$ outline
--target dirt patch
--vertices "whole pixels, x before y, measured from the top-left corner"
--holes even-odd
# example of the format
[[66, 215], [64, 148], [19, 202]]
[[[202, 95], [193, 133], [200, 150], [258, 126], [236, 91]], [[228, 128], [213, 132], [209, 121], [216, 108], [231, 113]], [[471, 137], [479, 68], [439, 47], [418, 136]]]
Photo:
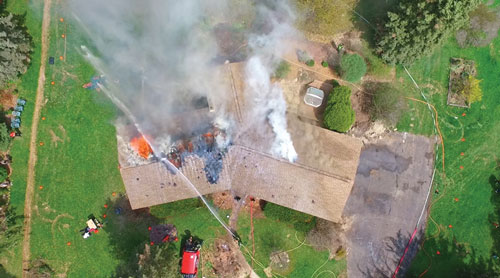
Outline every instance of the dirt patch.
[[[247, 197], [244, 202], [242, 208], [242, 210], [249, 214], [252, 209], [253, 217], [256, 218], [263, 218], [264, 214], [262, 208], [264, 206], [265, 202], [264, 200], [257, 199], [255, 198]], [[253, 199], [253, 203], [252, 205], [252, 201]]]
[[202, 252], [202, 258], [204, 262], [208, 262], [210, 264], [203, 263], [203, 266], [210, 265], [210, 269], [204, 269], [205, 273], [207, 271], [219, 278], [239, 278], [254, 277], [255, 274], [246, 261], [244, 257], [241, 253], [237, 245], [235, 244], [233, 239], [228, 236], [221, 239], [216, 239], [214, 243], [207, 252]]
[[15, 86], [5, 90], [0, 90], [0, 104], [2, 107], [4, 111], [14, 109], [17, 103], [17, 97], [14, 93], [16, 89], [15, 90]]
[[49, 132], [51, 136], [51, 140], [52, 146], [53, 144], [56, 148], [58, 146], [58, 142], [64, 142], [61, 138], [56, 135], [53, 130], [49, 130]]
[[210, 196], [215, 206], [221, 209], [227, 210], [233, 208], [235, 201], [232, 195], [229, 191], [223, 191], [225, 192], [220, 192], [212, 194]]
[[351, 96], [351, 100], [352, 106], [355, 112], [356, 117], [354, 127], [356, 127], [361, 131], [365, 131], [369, 129], [371, 121], [370, 113], [369, 112], [369, 108], [371, 101], [371, 96], [367, 94], [362, 90], [358, 90], [353, 92]]
[[290, 260], [289, 256], [287, 252], [279, 251], [280, 252], [275, 252], [271, 253], [270, 258], [270, 266], [274, 271], [278, 271], [279, 272], [284, 273], [288, 271], [290, 266]]

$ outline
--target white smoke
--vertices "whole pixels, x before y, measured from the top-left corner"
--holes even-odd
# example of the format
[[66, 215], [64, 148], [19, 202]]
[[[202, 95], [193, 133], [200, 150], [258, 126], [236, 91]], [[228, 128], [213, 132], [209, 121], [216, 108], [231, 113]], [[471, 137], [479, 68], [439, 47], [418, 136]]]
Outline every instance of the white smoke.
[[286, 40], [297, 36], [297, 32], [293, 26], [295, 18], [294, 14], [287, 1], [269, 1], [267, 5], [259, 6], [258, 15], [263, 20], [261, 29], [266, 30], [260, 33], [256, 33], [250, 36], [249, 45], [254, 55], [249, 59], [246, 66], [247, 89], [253, 98], [254, 106], [254, 115], [257, 121], [265, 120], [270, 124], [275, 135], [271, 149], [272, 154], [286, 159], [293, 163], [297, 158], [297, 153], [294, 147], [291, 136], [287, 129], [287, 123], [286, 114], [287, 106], [283, 96], [283, 91], [278, 83], [271, 83], [271, 76], [280, 61], [280, 58], [287, 49]]
[[269, 68], [263, 65], [261, 57], [256, 56], [249, 59], [246, 66], [247, 86], [254, 98], [254, 114], [259, 118], [265, 117], [271, 126], [275, 135], [271, 151], [273, 154], [287, 159], [292, 163], [298, 158], [290, 135], [287, 130], [286, 111], [286, 103], [283, 97], [283, 92], [279, 85], [270, 81], [270, 75]]
[[[99, 72], [106, 76], [105, 92], [119, 108], [137, 123], [156, 147], [184, 136], [188, 137], [215, 124], [227, 128], [234, 123], [224, 115], [224, 108], [217, 110], [215, 115], [206, 118], [196, 113], [200, 98], [208, 98], [208, 102], [220, 103], [230, 98], [231, 93], [216, 70], [221, 57], [220, 40], [216, 35], [217, 28], [222, 25], [231, 30], [243, 24], [243, 31], [234, 32], [242, 37], [243, 55], [238, 56], [242, 61], [245, 57], [251, 57], [246, 66], [248, 97], [256, 100], [253, 113], [256, 120], [269, 122], [275, 135], [267, 140], [273, 141], [271, 153], [294, 162], [297, 157], [290, 135], [287, 130], [286, 105], [281, 88], [269, 80], [287, 46], [286, 39], [298, 35], [293, 26], [295, 16], [286, 0], [233, 1], [229, 0], [146, 0], [142, 1], [130, 0], [70, 0], [70, 8], [74, 16], [87, 35], [91, 43], [86, 47], [78, 48]], [[225, 146], [230, 143], [230, 131], [227, 138], [216, 138], [218, 144]]]

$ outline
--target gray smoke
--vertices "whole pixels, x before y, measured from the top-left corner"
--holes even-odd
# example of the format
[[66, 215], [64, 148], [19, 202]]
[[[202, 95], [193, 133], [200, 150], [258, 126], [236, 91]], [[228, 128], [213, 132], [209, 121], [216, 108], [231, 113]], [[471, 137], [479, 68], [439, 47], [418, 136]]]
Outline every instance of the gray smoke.
[[[234, 122], [230, 119], [224, 121], [224, 109], [220, 109], [214, 117], [197, 116], [193, 111], [208, 109], [210, 102], [222, 102], [230, 96], [215, 68], [221, 61], [220, 47], [217, 42], [214, 30], [222, 24], [246, 26], [239, 34], [247, 47], [247, 53], [237, 48], [239, 54], [229, 53], [238, 59], [250, 57], [246, 67], [248, 92], [254, 95], [257, 100], [254, 115], [270, 124], [274, 133], [272, 152], [291, 161], [297, 158], [286, 122], [286, 105], [280, 87], [270, 82], [270, 77], [279, 60], [278, 58], [285, 49], [284, 38], [295, 35], [293, 27], [294, 15], [284, 1], [273, 0], [261, 1], [217, 0], [146, 0], [142, 1], [130, 0], [70, 0], [70, 9], [91, 40], [90, 44], [82, 47], [82, 52], [99, 72], [106, 77], [106, 92], [114, 99], [123, 104], [120, 108], [135, 119], [145, 134], [153, 140], [173, 136], [191, 136], [212, 126], [214, 122]], [[217, 143], [226, 144], [227, 138], [218, 138]]]

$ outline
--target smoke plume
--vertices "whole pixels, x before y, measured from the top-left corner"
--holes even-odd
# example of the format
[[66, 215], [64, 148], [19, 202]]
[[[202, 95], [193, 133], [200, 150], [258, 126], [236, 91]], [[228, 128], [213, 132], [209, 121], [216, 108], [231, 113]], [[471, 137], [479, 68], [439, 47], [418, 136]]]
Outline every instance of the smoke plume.
[[[254, 1], [220, 0], [146, 0], [142, 1], [130, 0], [70, 0], [70, 10], [90, 39], [90, 43], [80, 48], [86, 57], [106, 80], [105, 89], [115, 103], [121, 103], [119, 108], [135, 120], [152, 143], [173, 140], [186, 136], [191, 136], [204, 129], [215, 124], [227, 126], [231, 121], [221, 108], [211, 118], [195, 112], [208, 108], [211, 102], [222, 103], [231, 97], [231, 92], [222, 85], [220, 72], [213, 69], [227, 58], [241, 60], [247, 59], [246, 72], [247, 93], [255, 100], [252, 112], [257, 118], [268, 123], [275, 134], [272, 145], [272, 153], [294, 162], [297, 156], [290, 135], [287, 131], [286, 106], [281, 90], [278, 85], [271, 83], [270, 78], [285, 47], [284, 39], [296, 33], [292, 26], [294, 19], [293, 13], [285, 1], [272, 0]], [[222, 30], [219, 34], [225, 34], [221, 24], [227, 24], [231, 30], [239, 28], [243, 30], [234, 33], [237, 40], [245, 41], [245, 52], [238, 48], [238, 54], [222, 55], [215, 31]], [[228, 145], [227, 138], [218, 138], [218, 143]]]

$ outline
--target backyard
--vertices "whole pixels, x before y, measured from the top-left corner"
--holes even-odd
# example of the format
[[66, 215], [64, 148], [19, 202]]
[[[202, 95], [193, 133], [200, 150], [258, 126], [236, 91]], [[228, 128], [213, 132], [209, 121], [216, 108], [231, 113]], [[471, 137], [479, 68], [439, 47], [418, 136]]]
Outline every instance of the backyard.
[[[173, 223], [177, 226], [180, 236], [185, 235], [186, 230], [207, 241], [206, 252], [213, 249], [212, 239], [226, 237], [226, 232], [203, 205], [189, 210], [162, 211], [161, 207], [150, 210], [131, 211], [125, 196], [125, 192], [119, 171], [117, 153], [116, 133], [113, 122], [118, 111], [99, 91], [81, 88], [97, 74], [78, 51], [76, 46], [89, 44], [65, 10], [64, 2], [53, 2], [51, 8], [50, 37], [47, 56], [55, 58], [55, 63], [46, 65], [43, 106], [41, 112], [37, 138], [37, 153], [36, 172], [32, 205], [31, 232], [29, 239], [31, 254], [26, 260], [30, 260], [31, 273], [42, 271], [69, 277], [87, 277], [90, 272], [96, 277], [107, 277], [115, 275], [127, 264], [133, 261], [149, 241], [148, 227], [161, 222]], [[28, 5], [23, 1], [8, 1], [8, 10], [18, 14], [26, 14], [26, 24], [35, 41], [35, 50], [29, 71], [20, 79], [18, 86], [20, 96], [27, 99], [28, 104], [23, 115], [22, 137], [16, 138], [10, 151], [14, 159], [12, 180], [14, 185], [11, 190], [11, 205], [18, 216], [23, 216], [28, 167], [30, 131], [40, 65], [42, 2]], [[21, 278], [23, 269], [23, 233], [19, 232], [13, 239], [14, 243], [10, 248], [3, 250], [0, 262], [8, 274]], [[295, 259], [291, 277], [302, 277], [302, 272], [310, 275], [328, 259], [327, 251], [318, 253], [310, 247], [304, 246], [299, 258]], [[94, 215], [105, 223], [103, 230], [87, 240], [82, 240], [80, 230], [84, 228], [89, 215]], [[282, 232], [272, 228], [275, 222], [264, 219], [256, 221], [257, 236], [263, 231], [285, 237]], [[291, 237], [278, 246], [283, 250], [295, 245], [295, 229], [279, 222]], [[345, 260], [338, 263], [330, 260], [324, 269], [340, 272], [345, 268]], [[261, 242], [257, 239], [258, 254], [265, 264], [269, 263], [265, 256], [267, 242]], [[34, 269], [41, 264], [49, 266], [40, 270]], [[22, 225], [23, 217], [19, 217], [16, 224]], [[248, 223], [241, 230], [246, 235]], [[220, 211], [221, 215], [227, 215], [228, 211]], [[248, 216], [242, 216], [243, 221], [248, 220]], [[173, 243], [178, 250], [180, 243]], [[205, 269], [209, 268], [210, 264], [205, 264]], [[211, 277], [207, 270], [207, 277]]]
[[[439, 124], [445, 144], [445, 174], [441, 168], [441, 155], [437, 163], [437, 174], [433, 186], [441, 193], [433, 195], [433, 205], [430, 214], [439, 226], [429, 221], [426, 236], [441, 236], [442, 240], [424, 244], [424, 252], [420, 252], [410, 268], [410, 277], [416, 277], [427, 268], [432, 260], [432, 266], [426, 277], [441, 277], [445, 274], [457, 273], [457, 256], [462, 256], [458, 253], [448, 256], [437, 255], [437, 251], [460, 244], [464, 246], [471, 255], [459, 257], [458, 262], [468, 265], [483, 259], [498, 267], [498, 261], [493, 260], [493, 255], [499, 252], [498, 240], [499, 234], [493, 223], [499, 223], [498, 214], [494, 214], [498, 202], [491, 176], [499, 173], [498, 164], [500, 137], [500, 88], [498, 83], [500, 54], [500, 41], [498, 37], [489, 47], [461, 49], [457, 46], [455, 39], [451, 38], [447, 43], [430, 57], [424, 58], [408, 69], [425, 94], [436, 108], [439, 116]], [[449, 66], [451, 57], [459, 57], [476, 61], [478, 78], [482, 80], [483, 100], [473, 104], [470, 109], [447, 106]], [[433, 131], [433, 124], [428, 108], [420, 103], [410, 102], [409, 109], [398, 125], [399, 130], [419, 134], [431, 135]], [[401, 68], [397, 73], [404, 81], [409, 89], [413, 86], [411, 80]], [[412, 88], [410, 96], [419, 98], [418, 90]], [[439, 246], [437, 242], [444, 243], [448, 242], [449, 246]]]
[[[96, 277], [109, 277], [134, 258], [148, 242], [148, 226], [166, 222], [175, 224], [181, 236], [187, 230], [207, 241], [206, 250], [213, 250], [213, 239], [225, 237], [225, 232], [204, 206], [173, 212], [161, 206], [132, 213], [127, 206], [124, 187], [119, 173], [114, 118], [119, 113], [100, 92], [82, 88], [96, 73], [74, 46], [89, 44], [64, 10], [64, 4], [54, 1], [51, 12], [50, 41], [48, 56], [55, 57], [55, 64], [46, 66], [45, 99], [38, 130], [36, 174], [31, 225], [31, 262], [42, 258], [56, 274], [72, 277], [87, 277], [90, 272]], [[420, 90], [401, 66], [396, 68], [396, 79], [404, 89], [405, 96], [422, 100], [422, 92], [436, 108], [445, 148], [445, 163], [443, 172], [441, 150], [435, 163], [436, 171], [430, 204], [432, 205], [422, 248], [408, 269], [407, 277], [418, 277], [425, 272], [425, 277], [458, 277], [469, 271], [471, 277], [487, 270], [499, 271], [500, 230], [496, 228], [500, 220], [500, 194], [496, 193], [494, 175], [499, 176], [500, 142], [500, 38], [496, 38], [489, 46], [460, 49], [455, 38], [450, 38], [429, 57], [424, 57], [408, 68]], [[253, 260], [245, 250], [252, 250], [249, 212], [240, 212], [238, 232], [243, 240], [243, 251], [249, 263], [262, 278], [270, 262], [269, 254], [274, 251], [288, 251], [291, 267], [274, 275], [281, 277], [325, 277], [345, 273], [346, 260], [329, 260], [328, 250], [319, 251], [303, 242], [306, 234], [287, 222], [279, 222], [262, 216], [254, 218], [255, 255]], [[16, 138], [10, 151], [13, 158], [11, 204], [17, 216], [23, 216], [29, 156], [29, 142], [40, 61], [43, 1], [8, 1], [7, 10], [19, 14], [26, 14], [26, 24], [36, 44], [30, 68], [17, 84], [20, 96], [26, 99], [28, 104], [23, 114], [22, 137]], [[482, 100], [472, 104], [470, 108], [447, 106], [450, 60], [454, 57], [474, 61], [483, 94]], [[433, 120], [426, 104], [408, 100], [408, 107], [397, 125], [398, 131], [435, 136]], [[12, 238], [13, 244], [10, 248], [0, 250], [1, 264], [9, 274], [21, 278], [23, 235], [21, 231]], [[370, 1], [361, 0], [356, 10], [371, 22], [376, 22], [395, 1], [384, 1], [375, 12]], [[101, 232], [84, 241], [79, 233], [91, 213], [105, 222], [106, 227]], [[357, 21], [358, 29], [372, 29], [361, 19]], [[230, 211], [220, 210], [222, 216], [228, 215]], [[22, 218], [17, 218], [17, 226], [22, 224]], [[374, 35], [368, 31], [368, 40]], [[116, 208], [124, 209], [118, 215]], [[210, 263], [203, 266], [209, 270]]]

